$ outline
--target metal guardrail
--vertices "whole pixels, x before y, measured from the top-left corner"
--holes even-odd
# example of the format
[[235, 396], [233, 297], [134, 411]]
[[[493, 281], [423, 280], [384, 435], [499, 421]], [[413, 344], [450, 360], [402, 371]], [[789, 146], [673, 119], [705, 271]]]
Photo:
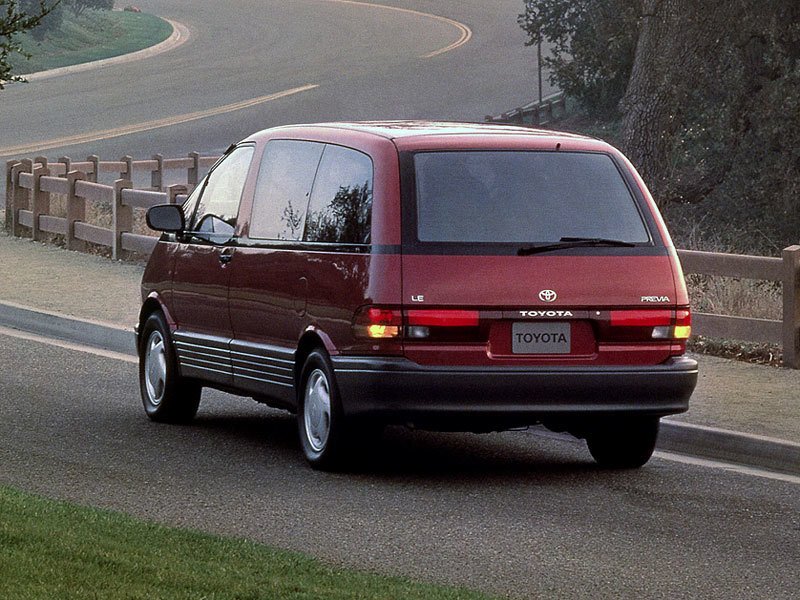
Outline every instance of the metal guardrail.
[[562, 92], [558, 92], [544, 98], [540, 101], [533, 102], [521, 107], [516, 108], [496, 116], [486, 115], [485, 122], [528, 125], [536, 127], [544, 125], [564, 116], [566, 113], [566, 95]]
[[[68, 249], [85, 251], [87, 243], [110, 247], [115, 259], [125, 251], [149, 255], [156, 242], [156, 237], [133, 233], [133, 208], [143, 209], [158, 204], [180, 201], [199, 181], [201, 171], [211, 166], [219, 157], [202, 157], [193, 152], [188, 158], [164, 159], [159, 156], [151, 160], [133, 161], [128, 156], [119, 161], [102, 162], [94, 156], [80, 163], [64, 158], [49, 164], [45, 158], [8, 161], [6, 171], [6, 225], [13, 235], [43, 240], [50, 234], [64, 235]], [[696, 334], [713, 337], [783, 344], [783, 365], [800, 369], [800, 246], [789, 246], [776, 258], [677, 250], [685, 273], [776, 281], [782, 282], [783, 320], [770, 320], [705, 313], [693, 313], [693, 328]], [[86, 222], [87, 203], [101, 203], [111, 206], [111, 228], [104, 228]], [[162, 187], [166, 169], [186, 170], [186, 183]], [[50, 215], [51, 193], [66, 196], [66, 217]], [[151, 173], [152, 190], [133, 189], [132, 179], [135, 172]], [[96, 184], [98, 172], [119, 173], [113, 185]]]

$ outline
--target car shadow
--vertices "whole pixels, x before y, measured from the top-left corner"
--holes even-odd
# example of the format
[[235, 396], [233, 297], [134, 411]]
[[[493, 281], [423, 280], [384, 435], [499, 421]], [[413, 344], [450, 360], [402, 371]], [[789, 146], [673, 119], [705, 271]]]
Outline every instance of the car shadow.
[[498, 480], [510, 478], [561, 479], [607, 472], [593, 462], [582, 442], [568, 437], [541, 433], [535, 430], [482, 434], [429, 432], [398, 426], [387, 427], [380, 438], [354, 450], [345, 466], [332, 473], [319, 473], [305, 463], [300, 446], [295, 417], [287, 412], [257, 406], [251, 409], [217, 412], [212, 408], [199, 416], [188, 428], [215, 439], [208, 451], [228, 453], [239, 461], [244, 454], [252, 460], [308, 470], [310, 476], [347, 476], [361, 478], [431, 480]]

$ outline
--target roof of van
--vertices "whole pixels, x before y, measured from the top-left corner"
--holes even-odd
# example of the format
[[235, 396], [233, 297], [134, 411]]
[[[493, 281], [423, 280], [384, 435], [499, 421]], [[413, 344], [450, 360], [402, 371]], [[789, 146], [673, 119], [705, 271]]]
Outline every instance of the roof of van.
[[371, 134], [390, 139], [408, 138], [423, 136], [456, 135], [521, 135], [551, 138], [555, 137], [579, 140], [586, 140], [593, 139], [586, 136], [557, 131], [537, 129], [519, 126], [490, 123], [466, 123], [462, 122], [399, 120], [389, 120], [387, 121], [337, 122], [283, 126], [287, 128], [301, 127], [306, 128], [320, 128], [343, 129]]

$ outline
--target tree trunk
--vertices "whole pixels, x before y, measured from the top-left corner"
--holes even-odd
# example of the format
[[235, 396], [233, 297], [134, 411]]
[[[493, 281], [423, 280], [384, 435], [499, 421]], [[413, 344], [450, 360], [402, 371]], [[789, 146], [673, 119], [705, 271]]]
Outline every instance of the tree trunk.
[[641, 25], [632, 72], [625, 95], [620, 104], [622, 115], [622, 147], [657, 198], [669, 173], [669, 164], [675, 133], [679, 124], [678, 113], [687, 89], [687, 78], [691, 78], [691, 65], [695, 52], [685, 42], [688, 33], [683, 29], [692, 20], [686, 17], [692, 9], [687, 0], [644, 0]]

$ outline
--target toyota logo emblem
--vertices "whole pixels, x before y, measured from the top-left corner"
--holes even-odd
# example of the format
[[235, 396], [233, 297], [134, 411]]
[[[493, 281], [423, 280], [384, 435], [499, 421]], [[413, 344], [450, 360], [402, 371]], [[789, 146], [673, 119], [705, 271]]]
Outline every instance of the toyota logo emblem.
[[552, 290], [547, 289], [539, 292], [539, 299], [543, 301], [549, 303], [554, 301], [558, 298], [556, 292]]

